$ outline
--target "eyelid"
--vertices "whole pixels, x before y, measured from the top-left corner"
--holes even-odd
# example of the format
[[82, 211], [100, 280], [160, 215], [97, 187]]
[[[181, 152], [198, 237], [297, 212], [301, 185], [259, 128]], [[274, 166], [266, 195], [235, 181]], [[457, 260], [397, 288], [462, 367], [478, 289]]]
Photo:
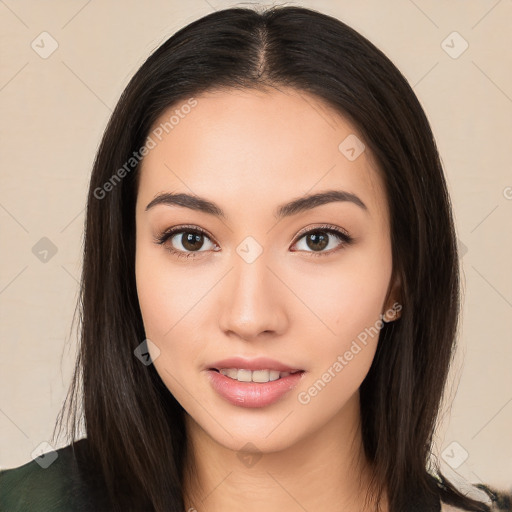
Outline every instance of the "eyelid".
[[165, 229], [159, 234], [154, 236], [154, 241], [157, 243], [161, 243], [162, 239], [167, 238], [173, 235], [183, 231], [196, 232], [205, 235], [213, 241], [213, 237], [204, 229], [196, 225], [190, 225], [186, 224], [184, 225], [180, 225], [174, 226], [170, 228]]
[[308, 226], [299, 231], [295, 238], [294, 244], [303, 236], [311, 232], [323, 230], [329, 230], [332, 232], [338, 233], [342, 235], [348, 239], [351, 239], [349, 233], [344, 229], [338, 226], [329, 224], [322, 224], [320, 225]]

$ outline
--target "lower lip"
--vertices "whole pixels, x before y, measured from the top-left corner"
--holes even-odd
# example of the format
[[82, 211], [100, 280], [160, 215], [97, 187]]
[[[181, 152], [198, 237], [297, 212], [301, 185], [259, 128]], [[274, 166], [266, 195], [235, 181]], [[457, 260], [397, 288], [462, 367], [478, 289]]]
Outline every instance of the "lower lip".
[[218, 394], [232, 404], [240, 407], [255, 408], [264, 407], [274, 403], [281, 399], [284, 395], [295, 387], [303, 376], [304, 372], [298, 372], [276, 380], [265, 383], [241, 382], [230, 378], [214, 370], [208, 370], [209, 379], [212, 386]]

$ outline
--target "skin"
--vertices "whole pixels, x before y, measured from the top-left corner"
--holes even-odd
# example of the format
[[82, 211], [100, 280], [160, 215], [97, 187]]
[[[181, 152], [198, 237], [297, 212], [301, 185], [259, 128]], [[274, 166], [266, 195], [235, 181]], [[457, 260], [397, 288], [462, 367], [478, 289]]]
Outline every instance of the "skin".
[[[136, 208], [136, 282], [146, 335], [160, 351], [153, 363], [166, 386], [186, 410], [186, 421], [195, 471], [188, 476], [186, 486], [186, 510], [213, 512], [232, 510], [279, 512], [333, 510], [363, 510], [370, 467], [363, 454], [360, 426], [359, 388], [372, 363], [379, 336], [369, 337], [362, 349], [305, 405], [297, 396], [308, 391], [366, 329], [375, 325], [398, 298], [398, 284], [392, 281], [392, 264], [388, 208], [383, 183], [367, 149], [352, 162], [337, 147], [349, 134], [359, 134], [349, 122], [313, 95], [286, 89], [211, 91], [197, 97], [197, 105], [148, 153], [142, 164]], [[306, 371], [298, 386], [275, 404], [260, 408], [246, 408], [229, 404], [211, 388], [205, 368], [208, 364], [230, 356], [254, 357], [266, 356]], [[365, 203], [367, 211], [350, 202], [331, 202], [277, 221], [272, 212], [279, 205], [302, 196], [332, 189], [354, 193]], [[209, 233], [196, 258], [177, 258], [165, 246], [185, 251], [181, 233], [159, 246], [153, 239], [166, 229], [183, 224], [201, 227]], [[146, 206], [160, 192], [193, 193], [216, 203], [226, 212], [226, 220], [181, 206], [158, 205], [146, 211]], [[297, 234], [305, 228], [316, 228], [324, 223], [346, 230], [355, 242], [327, 255], [341, 243], [333, 234], [321, 257]], [[264, 252], [249, 264], [235, 250], [248, 235], [255, 239]], [[163, 114], [154, 126], [167, 119], [178, 105]], [[388, 511], [386, 496], [380, 510]]]

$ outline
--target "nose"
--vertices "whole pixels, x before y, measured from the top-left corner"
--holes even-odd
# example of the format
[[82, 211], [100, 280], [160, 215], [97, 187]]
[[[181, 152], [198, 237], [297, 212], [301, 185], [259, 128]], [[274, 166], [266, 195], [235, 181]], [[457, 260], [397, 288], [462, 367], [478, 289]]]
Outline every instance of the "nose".
[[268, 267], [266, 259], [262, 255], [252, 263], [248, 263], [241, 258], [235, 257], [234, 267], [226, 277], [224, 285], [221, 291], [220, 305], [219, 326], [226, 336], [251, 341], [264, 337], [269, 337], [282, 334], [287, 327], [288, 321], [285, 309], [285, 299], [283, 287], [279, 280]]

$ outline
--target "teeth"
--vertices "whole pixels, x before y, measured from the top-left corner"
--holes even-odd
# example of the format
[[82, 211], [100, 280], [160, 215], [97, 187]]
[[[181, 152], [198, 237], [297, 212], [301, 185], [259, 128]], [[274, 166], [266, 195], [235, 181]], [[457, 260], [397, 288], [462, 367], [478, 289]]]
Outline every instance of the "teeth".
[[232, 368], [230, 369], [219, 369], [220, 373], [228, 377], [241, 382], [251, 382], [264, 383], [288, 376], [291, 372], [281, 372], [273, 370], [259, 370], [253, 371], [245, 369], [238, 369]]

